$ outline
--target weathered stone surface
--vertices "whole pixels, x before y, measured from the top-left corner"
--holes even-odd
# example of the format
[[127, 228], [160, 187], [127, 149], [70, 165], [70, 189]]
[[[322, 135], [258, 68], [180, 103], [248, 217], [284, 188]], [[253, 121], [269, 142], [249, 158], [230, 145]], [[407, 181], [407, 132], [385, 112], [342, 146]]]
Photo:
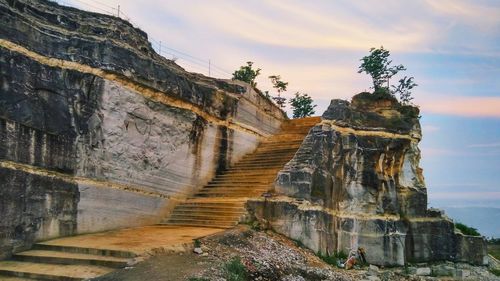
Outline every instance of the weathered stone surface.
[[194, 193], [219, 171], [224, 169], [255, 148], [261, 138], [278, 130], [286, 115], [270, 101], [244, 83], [211, 78], [187, 72], [173, 62], [156, 54], [147, 40], [147, 34], [121, 19], [60, 6], [51, 1], [22, 1], [0, 0], [0, 167], [2, 171], [0, 210], [10, 209], [1, 220], [0, 258], [7, 257], [14, 251], [28, 247], [35, 241], [59, 236], [156, 223], [181, 199]]
[[78, 188], [76, 184], [23, 172], [0, 167], [0, 259], [6, 258], [13, 252], [24, 250], [36, 240], [75, 234], [76, 230], [77, 205], [79, 201]]
[[398, 104], [394, 99], [373, 98], [364, 93], [354, 97], [352, 103], [335, 99], [323, 115], [321, 123], [312, 128], [294, 157], [278, 174], [275, 184], [276, 197], [249, 202], [248, 208], [255, 217], [264, 221], [272, 228], [278, 232], [300, 241], [313, 250], [328, 254], [340, 251], [346, 252], [359, 247], [365, 247], [367, 262], [379, 265], [402, 265], [409, 262], [425, 262], [443, 260], [461, 261], [485, 265], [486, 245], [483, 238], [466, 236], [455, 232], [454, 224], [439, 211], [427, 209], [427, 192], [419, 163], [420, 153], [418, 146], [421, 136], [418, 114], [418, 109]]

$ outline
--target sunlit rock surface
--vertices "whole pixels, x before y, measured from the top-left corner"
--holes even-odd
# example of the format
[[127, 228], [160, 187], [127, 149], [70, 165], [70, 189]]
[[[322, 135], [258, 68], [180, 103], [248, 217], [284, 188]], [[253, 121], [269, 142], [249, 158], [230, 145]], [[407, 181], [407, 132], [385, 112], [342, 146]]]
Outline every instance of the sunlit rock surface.
[[408, 262], [424, 262], [440, 260], [463, 261], [478, 264], [485, 264], [486, 248], [485, 241], [480, 237], [465, 236], [455, 231], [453, 223], [438, 210], [427, 210], [427, 192], [419, 162], [420, 154], [418, 143], [422, 139], [417, 108], [400, 105], [395, 99], [372, 96], [366, 92], [354, 97], [352, 102], [334, 99], [322, 117], [322, 122], [312, 128], [294, 157], [279, 173], [275, 185], [276, 196], [270, 198], [252, 201], [248, 205], [250, 213], [276, 231], [299, 241], [313, 250], [326, 254], [342, 251], [347, 253], [350, 249], [365, 248], [368, 262], [380, 265], [402, 265]]
[[147, 34], [118, 18], [60, 6], [50, 1], [22, 1], [0, 0], [0, 258], [8, 257], [12, 252], [27, 248], [35, 241], [61, 236], [155, 223], [159, 222], [175, 203], [193, 193], [221, 170], [255, 148], [261, 138], [276, 132], [285, 117], [282, 111], [248, 85], [187, 72], [173, 62], [156, 54], [147, 39]]

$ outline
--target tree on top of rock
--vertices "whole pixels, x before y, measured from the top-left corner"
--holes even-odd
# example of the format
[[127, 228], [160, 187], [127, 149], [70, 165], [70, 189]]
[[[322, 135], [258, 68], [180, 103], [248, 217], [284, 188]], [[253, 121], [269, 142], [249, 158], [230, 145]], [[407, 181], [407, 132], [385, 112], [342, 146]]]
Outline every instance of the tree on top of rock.
[[369, 56], [366, 56], [361, 59], [362, 63], [359, 67], [358, 73], [362, 73], [364, 72], [371, 76], [373, 84], [374, 93], [389, 93], [394, 95], [399, 93], [401, 103], [408, 104], [413, 99], [411, 96], [411, 90], [418, 85], [413, 81], [414, 77], [405, 77], [399, 80], [398, 86], [390, 85], [391, 78], [401, 71], [405, 71], [406, 69], [402, 64], [398, 65], [392, 66], [392, 60], [389, 60], [390, 52], [382, 47], [378, 48], [371, 48]]
[[256, 77], [260, 74], [261, 68], [255, 69], [252, 68], [254, 62], [248, 61], [246, 66], [241, 66], [239, 70], [236, 70], [233, 74], [233, 80], [238, 80], [249, 83], [252, 87], [256, 87], [257, 83], [255, 81]]
[[282, 81], [280, 75], [272, 75], [268, 77], [270, 78], [274, 88], [278, 91], [278, 95], [276, 97], [272, 97], [272, 98], [281, 108], [285, 107], [285, 104], [286, 98], [281, 97], [281, 92], [283, 92], [287, 90], [287, 88], [288, 82], [286, 82]]

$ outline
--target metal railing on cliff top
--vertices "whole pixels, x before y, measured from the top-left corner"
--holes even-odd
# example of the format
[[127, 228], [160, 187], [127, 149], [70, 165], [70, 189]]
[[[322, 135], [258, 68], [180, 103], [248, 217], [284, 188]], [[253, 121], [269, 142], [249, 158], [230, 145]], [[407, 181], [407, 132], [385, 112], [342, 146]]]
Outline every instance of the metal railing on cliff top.
[[[163, 42], [148, 35], [148, 38], [154, 50], [160, 55], [171, 60], [178, 61], [178, 63], [191, 69], [207, 75], [210, 77], [219, 76], [222, 78], [231, 78], [232, 73], [216, 65], [209, 59], [203, 59], [173, 48]], [[121, 9], [120, 5], [115, 6], [96, 0], [52, 0], [63, 6], [69, 6], [82, 9], [87, 9], [96, 12], [118, 17], [130, 22], [134, 26], [144, 31], [147, 31], [143, 28]]]

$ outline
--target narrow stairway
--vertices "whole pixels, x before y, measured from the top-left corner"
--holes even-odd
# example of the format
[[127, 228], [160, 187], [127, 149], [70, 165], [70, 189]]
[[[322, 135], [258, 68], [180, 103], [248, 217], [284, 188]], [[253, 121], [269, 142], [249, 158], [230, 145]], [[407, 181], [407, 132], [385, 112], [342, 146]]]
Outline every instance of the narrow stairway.
[[307, 117], [309, 118], [293, 119], [285, 122], [278, 133], [261, 142], [254, 152], [246, 155], [237, 163], [227, 170], [219, 174], [191, 198], [176, 206], [170, 216], [164, 220], [161, 224], [172, 225], [230, 228], [237, 224], [245, 212], [245, 203], [249, 198], [258, 197], [271, 188], [277, 174], [281, 169], [294, 155], [312, 126], [321, 121], [319, 117]]
[[62, 281], [85, 280], [103, 275], [113, 271], [118, 268], [122, 268], [126, 266], [129, 260], [133, 258], [135, 254], [130, 252], [110, 250], [103, 250], [87, 248], [48, 245], [43, 243], [33, 245], [33, 249], [15, 254], [10, 261], [0, 261], [0, 280], [53, 280]]

